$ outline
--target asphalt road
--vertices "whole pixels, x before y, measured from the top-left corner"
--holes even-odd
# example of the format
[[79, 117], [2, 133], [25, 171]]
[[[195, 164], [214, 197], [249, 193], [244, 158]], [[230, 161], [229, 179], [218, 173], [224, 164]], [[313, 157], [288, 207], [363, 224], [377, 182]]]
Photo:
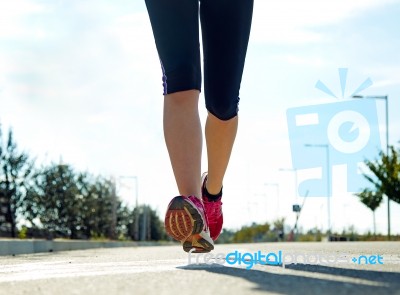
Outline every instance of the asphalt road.
[[[374, 242], [372, 243], [273, 243], [217, 245], [211, 256], [192, 254], [189, 262], [189, 255], [177, 246], [122, 248], [102, 249], [0, 257], [0, 294], [120, 294], [274, 294], [400, 294], [400, 242]], [[264, 256], [255, 264], [259, 257], [258, 250]], [[269, 262], [265, 264], [267, 257]]]

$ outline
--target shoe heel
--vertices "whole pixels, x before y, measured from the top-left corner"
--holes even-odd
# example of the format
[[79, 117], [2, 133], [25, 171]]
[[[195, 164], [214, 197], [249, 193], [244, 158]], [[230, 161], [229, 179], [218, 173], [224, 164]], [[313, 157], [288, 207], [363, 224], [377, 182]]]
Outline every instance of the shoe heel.
[[182, 245], [185, 252], [189, 252], [193, 249], [192, 253], [207, 253], [213, 250], [214, 246], [213, 242], [211, 238], [204, 238], [201, 234], [197, 234], [197, 235], [192, 236], [191, 240], [189, 240], [185, 241]]

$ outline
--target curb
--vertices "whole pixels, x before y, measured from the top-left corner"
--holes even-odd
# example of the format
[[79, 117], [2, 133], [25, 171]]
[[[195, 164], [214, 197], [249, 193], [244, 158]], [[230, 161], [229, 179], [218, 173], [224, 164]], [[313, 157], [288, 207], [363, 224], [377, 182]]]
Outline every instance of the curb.
[[112, 241], [97, 241], [75, 240], [41, 240], [37, 239], [31, 240], [7, 239], [0, 239], [0, 256], [12, 255], [29, 254], [49, 252], [63, 251], [80, 250], [100, 248], [134, 247], [143, 246], [152, 246], [173, 245], [173, 243], [164, 241], [163, 242], [141, 241], [136, 242], [130, 241], [126, 242]]

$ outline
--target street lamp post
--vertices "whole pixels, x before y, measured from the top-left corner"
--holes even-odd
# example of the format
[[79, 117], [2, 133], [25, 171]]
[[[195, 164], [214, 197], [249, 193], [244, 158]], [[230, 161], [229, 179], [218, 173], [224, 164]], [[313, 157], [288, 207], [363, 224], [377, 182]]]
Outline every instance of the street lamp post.
[[305, 144], [306, 147], [318, 147], [325, 148], [326, 150], [326, 159], [327, 165], [326, 169], [327, 175], [327, 199], [328, 227], [328, 240], [331, 233], [331, 216], [330, 201], [331, 193], [330, 174], [330, 164], [329, 149], [329, 145], [327, 144]]
[[[385, 100], [385, 108], [386, 128], [386, 147], [387, 155], [389, 155], [389, 124], [388, 103], [388, 95], [380, 96], [369, 96], [355, 95], [351, 97], [357, 99], [368, 99], [381, 100]], [[388, 238], [390, 241], [391, 237], [391, 231], [390, 210], [390, 200], [388, 196], [387, 197], [387, 204], [388, 224]]]

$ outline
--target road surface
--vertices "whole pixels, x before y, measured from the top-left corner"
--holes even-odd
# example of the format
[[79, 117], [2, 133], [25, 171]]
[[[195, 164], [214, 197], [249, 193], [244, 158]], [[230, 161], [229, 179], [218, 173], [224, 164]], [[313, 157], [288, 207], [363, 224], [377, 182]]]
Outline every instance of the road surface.
[[400, 294], [400, 242], [339, 243], [270, 243], [217, 245], [211, 256], [193, 254], [189, 257], [179, 246], [120, 248], [89, 250], [0, 257], [0, 294], [97, 294], [169, 294], [320, 294]]

